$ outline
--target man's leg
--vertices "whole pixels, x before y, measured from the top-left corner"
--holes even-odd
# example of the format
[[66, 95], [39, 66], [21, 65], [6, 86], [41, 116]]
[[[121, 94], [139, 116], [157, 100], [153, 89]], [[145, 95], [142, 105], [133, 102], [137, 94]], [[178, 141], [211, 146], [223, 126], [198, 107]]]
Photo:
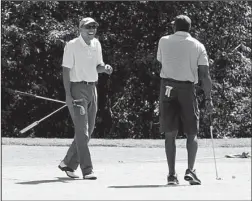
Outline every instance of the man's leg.
[[165, 149], [167, 160], [169, 171], [169, 175], [175, 175], [176, 173], [175, 168], [176, 152], [176, 137], [178, 132], [177, 130], [175, 131], [169, 132], [165, 132]]
[[161, 80], [160, 91], [159, 107], [160, 115], [160, 131], [161, 133], [165, 133], [165, 149], [167, 160], [169, 172], [167, 179], [168, 180], [168, 184], [177, 184], [179, 183], [177, 177], [175, 169], [176, 147], [176, 138], [178, 131], [178, 115], [179, 109], [177, 99], [177, 95], [176, 90], [171, 90], [169, 98], [166, 94], [166, 88], [167, 86], [174, 87], [174, 85], [168, 81]]
[[181, 106], [181, 119], [183, 123], [183, 129], [187, 136], [187, 141], [186, 145], [188, 154], [188, 168], [186, 171], [184, 178], [186, 180], [192, 185], [197, 185], [201, 184], [201, 182], [196, 175], [196, 171], [193, 169], [194, 167], [197, 151], [198, 150], [197, 135], [199, 128], [199, 112], [198, 105], [196, 97], [195, 88], [193, 84], [183, 84], [185, 85], [181, 86], [181, 90], [179, 93], [179, 99]]
[[[77, 168], [79, 164], [78, 159], [76, 144], [75, 140], [73, 140], [73, 141], [67, 152], [66, 156], [65, 157], [61, 162], [58, 167], [63, 171], [65, 171], [68, 177], [73, 178], [78, 178], [80, 177], [73, 172], [77, 169]], [[72, 121], [73, 121], [74, 116], [73, 105], [68, 105], [68, 107]]]
[[[97, 110], [97, 96], [96, 87], [91, 85], [88, 89], [89, 95], [89, 103], [88, 103], [86, 111], [87, 111], [88, 126], [87, 139], [87, 150], [89, 154], [89, 156], [88, 157], [90, 162], [85, 164], [87, 165], [84, 169], [82, 168], [83, 175], [84, 180], [85, 179], [89, 179], [93, 180], [97, 179], [97, 178], [93, 171], [93, 165], [92, 167], [91, 157], [89, 152], [88, 143], [91, 138], [91, 136], [93, 132], [95, 126], [95, 122]], [[90, 168], [90, 169], [88, 168], [89, 166]], [[82, 164], [81, 166], [82, 167]], [[87, 170], [88, 169], [90, 170]]]
[[184, 178], [187, 182], [188, 180], [191, 185], [199, 185], [201, 184], [201, 180], [197, 177], [196, 172], [196, 170], [194, 168], [195, 161], [198, 147], [197, 136], [192, 134], [191, 135], [187, 135], [187, 141], [186, 145], [188, 154], [188, 168], [185, 173], [185, 174]]
[[[78, 156], [76, 143], [75, 139], [74, 139], [69, 149], [68, 150], [66, 155], [63, 161], [66, 165], [74, 170], [76, 170], [79, 164], [79, 161]], [[90, 139], [95, 126], [95, 121], [97, 110], [97, 103], [96, 98], [94, 102], [89, 103], [87, 111], [88, 111], [88, 142]], [[74, 118], [73, 113], [73, 108], [71, 107], [69, 107], [69, 109], [72, 119]]]
[[[93, 100], [89, 103], [88, 108], [88, 125], [89, 141], [90, 139], [92, 134], [95, 126], [95, 122], [97, 111], [97, 92], [96, 87], [94, 87], [93, 94]], [[75, 139], [74, 139], [63, 161], [66, 165], [74, 170], [76, 170], [79, 164], [79, 160], [78, 157], [76, 144]], [[68, 108], [73, 122], [74, 116], [74, 114], [73, 105], [68, 106]]]
[[[63, 161], [64, 161], [65, 164], [69, 167], [74, 170], [76, 170], [79, 164], [79, 160], [78, 157], [76, 144], [75, 139], [74, 139], [71, 145], [68, 150], [66, 155]], [[72, 121], [74, 120], [74, 114], [73, 105], [68, 106], [69, 111]]]
[[91, 173], [93, 168], [91, 159], [90, 152], [88, 146], [89, 137], [88, 128], [88, 123], [87, 104], [88, 106], [87, 100], [84, 99], [81, 105], [85, 108], [86, 113], [83, 115], [80, 114], [80, 111], [79, 107], [74, 107], [74, 111], [75, 119], [74, 117], [75, 131], [75, 140], [77, 151], [78, 158], [79, 160], [80, 166], [83, 176], [84, 176]]
[[74, 116], [75, 138], [75, 142], [77, 151], [78, 159], [83, 176], [84, 177], [92, 172], [93, 168], [92, 164], [91, 157], [88, 145], [89, 138], [88, 123], [88, 104], [90, 103], [92, 96], [91, 90], [92, 86], [91, 85], [87, 85], [84, 83], [72, 83], [71, 91], [72, 93], [73, 98], [76, 100], [82, 99], [82, 102], [79, 104], [84, 107], [85, 111], [84, 115], [80, 113], [80, 108], [76, 106], [72, 107], [74, 108]]
[[195, 162], [197, 152], [198, 148], [197, 135], [187, 135], [187, 139], [186, 146], [188, 154], [188, 169], [193, 170]]
[[88, 106], [88, 125], [89, 141], [90, 139], [94, 129], [95, 125], [96, 116], [98, 107], [97, 104], [97, 93], [96, 86], [94, 86], [92, 90], [92, 92], [93, 96], [91, 101]]

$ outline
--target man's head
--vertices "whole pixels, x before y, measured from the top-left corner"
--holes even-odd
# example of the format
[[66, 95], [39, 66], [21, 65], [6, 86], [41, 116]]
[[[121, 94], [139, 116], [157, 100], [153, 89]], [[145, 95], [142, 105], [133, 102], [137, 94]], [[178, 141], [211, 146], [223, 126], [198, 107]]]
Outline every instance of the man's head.
[[174, 26], [175, 32], [178, 31], [182, 31], [189, 32], [189, 31], [191, 27], [191, 20], [188, 16], [184, 15], [178, 15], [172, 23]]
[[89, 40], [93, 39], [96, 33], [98, 25], [99, 25], [93, 18], [87, 17], [85, 18], [84, 18], [80, 21], [79, 26], [80, 33], [82, 36], [84, 38], [88, 40]]

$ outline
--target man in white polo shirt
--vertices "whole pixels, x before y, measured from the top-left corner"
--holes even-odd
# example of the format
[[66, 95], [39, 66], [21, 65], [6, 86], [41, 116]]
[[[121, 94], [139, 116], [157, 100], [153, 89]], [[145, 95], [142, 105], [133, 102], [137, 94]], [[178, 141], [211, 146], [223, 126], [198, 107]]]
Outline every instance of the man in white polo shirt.
[[62, 66], [63, 66], [63, 80], [66, 97], [66, 102], [70, 112], [72, 119], [74, 123], [75, 133], [74, 139], [64, 159], [58, 166], [62, 171], [65, 171], [68, 176], [72, 178], [79, 178], [74, 172], [77, 168], [79, 164], [82, 172], [82, 174], [84, 179], [98, 179], [94, 173], [88, 143], [94, 129], [97, 110], [97, 95], [96, 84], [98, 80], [98, 73], [103, 73], [112, 74], [112, 68], [109, 64], [104, 64], [103, 60], [101, 44], [95, 37], [98, 25], [96, 21], [90, 17], [86, 17], [80, 21], [79, 26], [80, 35], [66, 44], [64, 51]]
[[165, 133], [165, 147], [169, 171], [167, 179], [169, 184], [177, 184], [179, 183], [175, 169], [176, 147], [176, 143], [175, 142], [179, 127], [182, 123], [183, 131], [187, 137], [187, 142], [186, 144], [188, 156], [188, 167], [185, 174], [184, 179], [188, 181], [192, 185], [200, 185], [201, 181], [196, 175], [194, 167], [198, 147], [197, 140], [197, 135], [199, 127], [199, 113], [194, 84], [198, 83], [199, 80], [204, 91], [207, 111], [212, 113], [213, 106], [211, 96], [211, 79], [209, 73], [209, 67], [207, 53], [204, 45], [190, 35], [189, 31], [191, 27], [191, 21], [189, 17], [184, 15], [178, 15], [173, 23], [174, 34], [161, 37], [159, 41], [157, 55], [157, 60], [162, 64], [160, 75], [161, 79], [160, 92], [160, 132]]

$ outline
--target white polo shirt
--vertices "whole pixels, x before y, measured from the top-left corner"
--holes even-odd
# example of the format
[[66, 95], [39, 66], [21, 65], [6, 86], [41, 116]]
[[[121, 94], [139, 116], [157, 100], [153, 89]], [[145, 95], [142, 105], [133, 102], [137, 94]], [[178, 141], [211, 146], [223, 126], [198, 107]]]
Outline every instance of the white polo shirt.
[[100, 42], [95, 38], [91, 40], [91, 44], [87, 45], [83, 39], [80, 34], [80, 36], [72, 40], [67, 43], [64, 49], [64, 52], [62, 66], [65, 67], [70, 68], [70, 81], [73, 82], [78, 82], [83, 81], [90, 82], [94, 82], [98, 80], [98, 73], [96, 68], [98, 64], [104, 65], [102, 53], [102, 50]]
[[208, 58], [206, 50], [204, 45], [190, 35], [188, 32], [179, 31], [171, 35], [163, 36], [159, 41], [157, 55], [157, 60], [161, 62], [162, 66], [160, 74], [160, 77], [165, 78], [169, 78], [181, 81], [190, 81], [194, 83], [198, 83], [198, 65], [208, 65]]

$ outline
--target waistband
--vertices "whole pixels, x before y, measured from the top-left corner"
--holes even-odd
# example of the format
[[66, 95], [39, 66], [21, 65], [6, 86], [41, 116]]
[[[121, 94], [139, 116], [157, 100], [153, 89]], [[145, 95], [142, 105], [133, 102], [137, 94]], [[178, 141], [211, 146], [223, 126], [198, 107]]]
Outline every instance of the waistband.
[[97, 81], [95, 82], [91, 82], [82, 81], [78, 82], [70, 82], [72, 83], [76, 83], [90, 85], [97, 85], [98, 82]]
[[182, 81], [176, 80], [169, 78], [161, 78], [162, 80], [171, 82], [175, 83], [188, 84], [195, 84], [193, 82], [189, 81]]

